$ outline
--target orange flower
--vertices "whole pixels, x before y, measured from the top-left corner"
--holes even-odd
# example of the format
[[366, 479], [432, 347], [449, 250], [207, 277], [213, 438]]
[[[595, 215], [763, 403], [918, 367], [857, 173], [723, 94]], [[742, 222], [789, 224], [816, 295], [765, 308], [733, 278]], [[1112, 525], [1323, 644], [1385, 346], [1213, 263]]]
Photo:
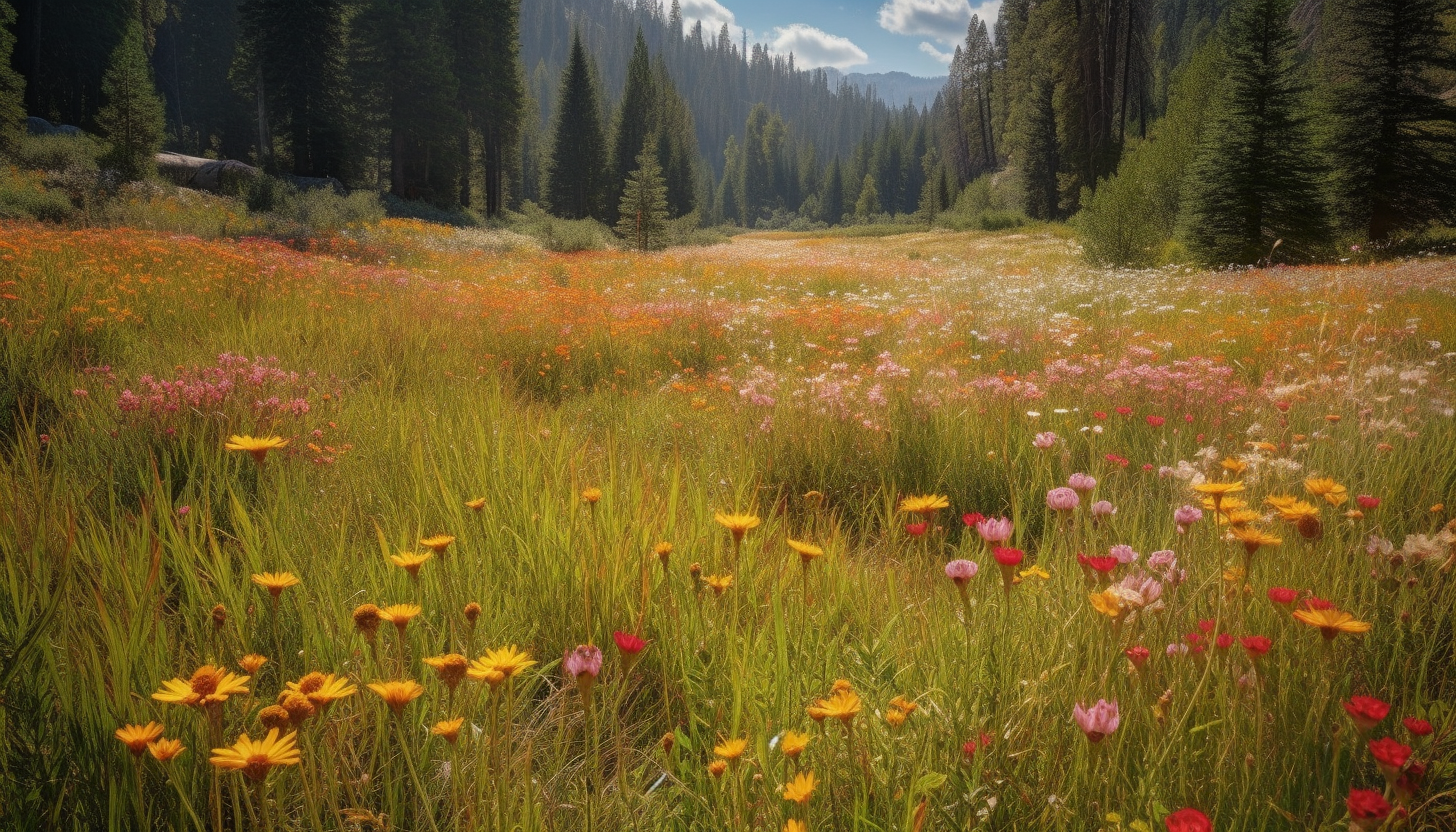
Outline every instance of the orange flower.
[[443, 737], [448, 742], [452, 744], [456, 742], [464, 721], [464, 717], [458, 717], [453, 719], [440, 721], [435, 724], [431, 729], [432, 735]]
[[1372, 629], [1372, 624], [1354, 618], [1351, 614], [1334, 608], [1313, 610], [1305, 609], [1297, 610], [1292, 614], [1297, 620], [1319, 629], [1325, 640], [1332, 640], [1342, 633], [1355, 634], [1362, 634]]
[[145, 752], [149, 744], [160, 737], [164, 730], [164, 726], [154, 722], [149, 722], [145, 725], [137, 725], [129, 724], [115, 731], [115, 737], [128, 747], [133, 756], [139, 756]]
[[457, 539], [452, 536], [444, 534], [438, 534], [433, 536], [425, 538], [420, 541], [420, 545], [430, 549], [433, 553], [438, 555], [443, 554], [448, 547]]
[[278, 599], [284, 589], [301, 584], [301, 580], [289, 572], [266, 572], [252, 575], [252, 582], [268, 591], [274, 599]]
[[178, 739], [161, 739], [148, 745], [147, 749], [155, 759], [161, 762], [168, 762], [178, 756], [186, 749]]

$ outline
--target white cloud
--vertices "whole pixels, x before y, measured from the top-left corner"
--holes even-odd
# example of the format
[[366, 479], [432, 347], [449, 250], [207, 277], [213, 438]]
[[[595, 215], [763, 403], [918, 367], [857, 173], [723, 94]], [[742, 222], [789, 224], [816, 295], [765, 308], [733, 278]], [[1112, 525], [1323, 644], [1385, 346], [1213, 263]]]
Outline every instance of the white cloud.
[[832, 67], [840, 70], [867, 63], [869, 59], [864, 50], [846, 38], [827, 33], [815, 27], [800, 23], [795, 23], [787, 26], [777, 27], [772, 31], [773, 38], [768, 44], [770, 51], [780, 55], [794, 54], [796, 67], [803, 68]]
[[949, 65], [953, 59], [954, 52], [942, 52], [929, 42], [922, 41], [919, 45], [919, 50], [938, 62], [944, 64]]
[[979, 0], [974, 4], [966, 0], [889, 0], [879, 9], [878, 20], [880, 27], [895, 34], [914, 36], [927, 36], [950, 46], [964, 41], [969, 20], [974, 12], [990, 25], [995, 20], [1000, 5], [999, 1]]
[[[716, 38], [723, 24], [727, 23], [732, 37], [736, 43], [743, 33], [743, 28], [737, 25], [734, 13], [716, 0], [679, 0], [680, 6], [684, 21], [684, 31], [691, 30], [695, 22], [701, 21], [705, 38]], [[670, 8], [671, 0], [661, 0], [664, 10]]]

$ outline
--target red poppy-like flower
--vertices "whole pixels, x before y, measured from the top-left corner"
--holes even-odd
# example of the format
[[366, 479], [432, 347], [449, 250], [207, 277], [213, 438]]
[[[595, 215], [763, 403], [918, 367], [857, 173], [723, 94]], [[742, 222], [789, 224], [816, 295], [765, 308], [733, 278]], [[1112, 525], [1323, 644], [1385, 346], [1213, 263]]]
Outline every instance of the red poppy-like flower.
[[1413, 717], [1408, 717], [1403, 720], [1403, 724], [1408, 731], [1414, 736], [1423, 737], [1432, 734], [1434, 730], [1432, 724], [1428, 721]]
[[1343, 703], [1343, 707], [1361, 731], [1369, 731], [1385, 719], [1390, 710], [1390, 705], [1382, 700], [1366, 696], [1352, 696], [1349, 700]]
[[1164, 416], [1150, 415], [1146, 417], [1147, 423], [1154, 428], [1161, 427], [1165, 422]]
[[1168, 832], [1212, 832], [1213, 827], [1209, 818], [1199, 810], [1190, 807], [1178, 810], [1169, 815], [1163, 820]]
[[1305, 608], [1309, 610], [1326, 610], [1334, 608], [1333, 602], [1315, 596], [1311, 596], [1305, 599], [1304, 604]]
[[965, 762], [969, 763], [973, 759], [977, 749], [977, 742], [973, 739], [968, 739], [962, 746], [962, 752]]
[[1227, 650], [1234, 644], [1234, 637], [1230, 634], [1226, 633], [1222, 633], [1217, 636], [1215, 643], [1220, 650]]
[[1110, 556], [1094, 556], [1087, 559], [1087, 565], [1094, 570], [1100, 573], [1106, 574], [1112, 572], [1118, 564], [1117, 558]]
[[1216, 625], [1215, 619], [1200, 619], [1198, 622], [1199, 629], [1205, 634], [1213, 632]]
[[924, 522], [906, 524], [905, 529], [906, 533], [912, 537], [919, 537], [924, 535], [928, 528], [928, 523]]
[[1105, 411], [1094, 411], [1093, 415], [1096, 419], [1101, 420], [1105, 420], [1108, 415]]
[[1271, 639], [1263, 636], [1256, 635], [1241, 638], [1240, 642], [1251, 659], [1256, 661], [1268, 652], [1272, 645]]
[[1128, 416], [1132, 414], [1133, 410], [1131, 407], [1123, 406], [1119, 406], [1114, 409], [1118, 414], [1124, 416]]
[[1147, 647], [1140, 645], [1136, 645], [1125, 650], [1124, 653], [1136, 668], [1141, 668], [1147, 661], [1151, 654]]
[[1362, 829], [1376, 829], [1389, 815], [1392, 808], [1380, 791], [1352, 788], [1346, 801], [1351, 820]]
[[1368, 495], [1360, 495], [1356, 497], [1356, 502], [1362, 510], [1371, 510], [1377, 508], [1381, 502], [1379, 498]]
[[970, 512], [972, 513], [967, 513], [962, 516], [963, 523], [968, 527], [973, 528], [982, 521], [986, 519], [984, 515], [976, 512]]
[[633, 634], [627, 633], [620, 631], [614, 631], [613, 638], [619, 650], [625, 654], [636, 654], [641, 652], [646, 646], [646, 642], [641, 638]]
[[1405, 766], [1412, 752], [1411, 748], [1389, 737], [1385, 737], [1368, 742], [1369, 750], [1387, 776], [1392, 776]]
[[1294, 604], [1298, 598], [1298, 591], [1283, 587], [1271, 587], [1267, 593], [1269, 599], [1275, 603], [1288, 606]]
[[998, 547], [993, 550], [993, 555], [999, 565], [1006, 566], [1015, 566], [1020, 564], [1024, 558], [1024, 553], [1019, 549], [1003, 547]]
[[1109, 462], [1119, 466], [1125, 468], [1129, 465], [1129, 460], [1125, 457], [1115, 454], [1109, 453], [1105, 455], [1105, 459]]

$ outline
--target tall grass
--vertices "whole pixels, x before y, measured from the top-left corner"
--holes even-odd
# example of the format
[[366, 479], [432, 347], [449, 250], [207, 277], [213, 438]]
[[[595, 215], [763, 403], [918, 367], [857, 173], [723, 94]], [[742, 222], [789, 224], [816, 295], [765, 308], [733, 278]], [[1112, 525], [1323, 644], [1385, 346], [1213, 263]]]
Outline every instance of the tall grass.
[[[1087, 273], [1055, 235], [933, 235], [828, 241], [749, 238], [692, 253], [559, 255], [524, 247], [470, 248], [471, 233], [389, 221], [304, 254], [266, 242], [216, 243], [122, 231], [63, 232], [16, 224], [0, 233], [6, 427], [0, 468], [2, 825], [26, 829], [302, 829], [779, 829], [792, 817], [815, 829], [1147, 829], [1178, 807], [1197, 807], [1221, 830], [1346, 828], [1350, 788], [1384, 789], [1381, 773], [1340, 703], [1359, 693], [1393, 704], [1374, 734], [1413, 744], [1427, 779], [1407, 804], [1412, 828], [1451, 828], [1452, 541], [1371, 557], [1367, 540], [1439, 532], [1456, 479], [1448, 346], [1456, 335], [1449, 262], [1241, 275]], [[1290, 493], [1318, 503], [1322, 537], [1306, 541], [1290, 524], [1260, 521], [1284, 541], [1244, 560], [1211, 514], [1180, 535], [1172, 511], [1197, 500], [1187, 476], [1225, 479], [1224, 458], [1245, 458], [1248, 503]], [[261, 733], [257, 715], [290, 682], [314, 670], [346, 676], [359, 690], [297, 726], [301, 765], [277, 767], [261, 787], [208, 765], [208, 749]], [[1114, 622], [1095, 610], [1077, 557], [1116, 546], [1174, 551], [1187, 580], [1163, 587], [1163, 607]], [[251, 653], [269, 657], [212, 725], [204, 711], [152, 700], [163, 681]], [[515, 644], [540, 663], [497, 689], [469, 680], [452, 693], [421, 659]], [[1299, 588], [1373, 624], [1370, 633], [1327, 641], [1265, 595], [1274, 586]], [[959, 516], [1007, 514], [1026, 560], [1008, 592], [986, 546]], [[112, 731], [154, 719], [188, 748], [170, 763], [130, 755]], [[590, 701], [562, 674], [561, 655], [578, 644], [597, 644], [607, 656]], [[363, 603], [421, 605], [401, 637], [386, 623], [371, 643], [350, 617]], [[1304, 478], [1318, 473], [1383, 502], [1359, 516], [1305, 493]], [[1073, 705], [1117, 700], [1122, 725], [1097, 744], [1077, 730]], [[864, 701], [848, 726], [805, 713], [842, 678]], [[1044, 495], [1080, 471], [1100, 481], [1069, 519], [1050, 512]], [[898, 500], [916, 492], [949, 495], [923, 536], [908, 535]], [[388, 559], [441, 532], [457, 539], [412, 577]], [[365, 684], [407, 677], [427, 692], [395, 716]], [[290, 439], [262, 463], [222, 447], [237, 432]], [[714, 514], [752, 511], [764, 521], [737, 548]], [[1213, 634], [1268, 635], [1274, 648], [1257, 664]], [[802, 769], [820, 782], [803, 808], [781, 799], [781, 786]], [[743, 737], [749, 749], [719, 776], [709, 772], [716, 742]], [[942, 569], [952, 557], [980, 563], [964, 601]], [[250, 576], [288, 570], [303, 580], [273, 600]], [[613, 631], [650, 641], [627, 676]], [[797, 761], [779, 752], [785, 729], [814, 737]], [[815, 540], [827, 554], [805, 566], [784, 539]], [[898, 728], [885, 719], [897, 694], [919, 705]], [[1404, 716], [1430, 719], [1435, 736], [1412, 742]], [[452, 716], [466, 721], [455, 744], [429, 731]], [[1118, 508], [1095, 525], [1086, 509], [1095, 498]], [[1122, 652], [1135, 644], [1153, 653], [1141, 671]], [[1232, 374], [1177, 369], [1197, 356]], [[718, 595], [701, 578], [730, 574], [733, 586]]]

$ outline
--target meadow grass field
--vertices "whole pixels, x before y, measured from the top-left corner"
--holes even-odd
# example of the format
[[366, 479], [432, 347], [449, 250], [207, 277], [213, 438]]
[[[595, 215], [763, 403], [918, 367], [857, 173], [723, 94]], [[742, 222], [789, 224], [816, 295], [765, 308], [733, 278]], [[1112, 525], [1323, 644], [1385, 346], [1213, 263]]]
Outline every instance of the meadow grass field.
[[1437, 257], [1241, 272], [1091, 270], [1059, 229], [833, 239], [770, 233], [665, 253], [548, 254], [513, 235], [389, 220], [320, 242], [214, 241], [123, 229], [0, 228], [0, 540], [4, 585], [0, 598], [0, 825], [7, 829], [328, 830], [1346, 830], [1456, 828], [1456, 586], [1456, 262]]

